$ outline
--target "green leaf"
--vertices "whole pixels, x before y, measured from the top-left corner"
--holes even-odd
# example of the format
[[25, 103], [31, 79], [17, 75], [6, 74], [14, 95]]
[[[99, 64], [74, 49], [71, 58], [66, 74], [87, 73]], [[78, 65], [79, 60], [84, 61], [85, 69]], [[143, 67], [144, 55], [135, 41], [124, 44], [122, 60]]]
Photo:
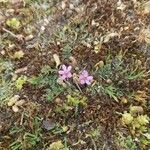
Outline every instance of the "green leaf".
[[75, 106], [82, 105], [84, 106], [88, 103], [86, 103], [87, 99], [85, 96], [77, 95], [72, 95], [74, 96], [68, 95], [67, 96], [67, 101], [68, 105], [73, 106], [77, 107]]
[[39, 85], [41, 81], [43, 78], [42, 76], [34, 76], [29, 79], [28, 80], [29, 83], [33, 85]]
[[149, 117], [146, 115], [141, 115], [137, 117], [137, 119], [140, 124], [141, 125], [145, 125], [149, 123]]
[[118, 96], [119, 96], [116, 88], [111, 85], [109, 86], [104, 88], [104, 92], [109, 95], [110, 98], [113, 98], [117, 103], [118, 101], [117, 95]]
[[63, 141], [55, 141], [57, 142], [53, 142], [47, 150], [64, 150], [64, 146], [65, 147], [62, 142]]
[[129, 113], [125, 112], [122, 116], [122, 122], [127, 125], [132, 123], [133, 119], [133, 116]]
[[144, 134], [143, 134], [146, 138], [150, 140], [150, 133], [146, 133]]
[[8, 19], [6, 22], [6, 23], [10, 28], [15, 29], [19, 29], [21, 24], [19, 20], [16, 18], [10, 18], [12, 19]]
[[22, 76], [20, 77], [16, 80], [16, 81], [15, 85], [17, 89], [21, 90], [23, 86], [26, 82], [27, 81], [27, 77], [26, 76]]

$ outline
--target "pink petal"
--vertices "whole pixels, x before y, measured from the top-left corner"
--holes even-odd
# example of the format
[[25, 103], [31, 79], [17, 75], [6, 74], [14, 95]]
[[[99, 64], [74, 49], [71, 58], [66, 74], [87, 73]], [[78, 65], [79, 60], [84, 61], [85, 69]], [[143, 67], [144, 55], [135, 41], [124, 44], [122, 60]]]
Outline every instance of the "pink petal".
[[68, 66], [67, 69], [68, 72], [70, 72], [72, 68], [72, 66]]
[[64, 75], [60, 76], [61, 79], [64, 80], [67, 78], [66, 75]]
[[62, 75], [65, 73], [63, 70], [58, 71], [59, 74]]
[[92, 83], [88, 80], [86, 80], [86, 84], [89, 85]]
[[79, 80], [83, 80], [85, 78], [82, 74], [79, 76]]
[[64, 65], [62, 65], [62, 69], [65, 71], [67, 71], [67, 67]]
[[67, 75], [67, 78], [71, 78], [72, 76], [73, 75], [69, 72]]
[[80, 80], [80, 84], [83, 84], [81, 85], [85, 84], [85, 80]]
[[84, 77], [88, 77], [88, 72], [85, 70], [83, 70], [82, 74]]
[[87, 80], [92, 81], [93, 80], [93, 76], [89, 76], [88, 75]]

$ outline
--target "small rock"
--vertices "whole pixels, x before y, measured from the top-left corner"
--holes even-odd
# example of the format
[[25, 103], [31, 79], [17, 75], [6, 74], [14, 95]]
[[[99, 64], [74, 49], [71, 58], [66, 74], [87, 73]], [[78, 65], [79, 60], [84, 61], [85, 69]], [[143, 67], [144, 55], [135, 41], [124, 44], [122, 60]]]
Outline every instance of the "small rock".
[[66, 83], [60, 78], [58, 78], [57, 81], [58, 84], [61, 85], [65, 88], [67, 87]]
[[8, 50], [13, 50], [15, 48], [15, 44], [9, 44], [8, 48], [10, 49]]
[[45, 27], [43, 26], [41, 26], [41, 31], [44, 31], [45, 29]]
[[42, 124], [42, 128], [48, 130], [48, 131], [53, 129], [55, 126], [55, 124], [52, 120], [48, 119], [46, 120], [44, 120]]
[[15, 105], [18, 106], [22, 106], [25, 102], [25, 100], [20, 100], [16, 102]]
[[128, 103], [128, 101], [124, 96], [121, 100], [121, 103], [126, 104]]
[[112, 83], [112, 80], [108, 79], [105, 81], [109, 84]]
[[61, 8], [64, 9], [66, 8], [66, 3], [63, 1], [62, 0]]
[[98, 28], [99, 24], [100, 23], [93, 21], [95, 20], [92, 20], [91, 25], [93, 26], [97, 26]]
[[12, 97], [7, 104], [9, 105], [7, 106], [12, 106], [17, 102], [20, 97], [19, 95], [16, 95]]
[[120, 10], [124, 10], [126, 7], [125, 3], [124, 5], [123, 2], [120, 0], [117, 2], [117, 9]]
[[3, 49], [0, 53], [3, 55], [5, 55], [5, 51]]
[[59, 55], [55, 54], [53, 54], [53, 57], [56, 64], [56, 68], [61, 64], [60, 60]]
[[29, 41], [29, 40], [33, 39], [34, 36], [32, 35], [33, 34], [29, 35], [25, 37], [25, 41]]
[[57, 45], [60, 45], [61, 44], [58, 40], [57, 43]]
[[70, 3], [69, 8], [73, 10], [74, 9], [74, 5], [72, 3], [71, 5]]
[[16, 74], [27, 71], [27, 67], [22, 67], [24, 68], [20, 68], [15, 71], [15, 75]]
[[55, 102], [58, 104], [60, 104], [62, 101], [59, 97], [55, 99]]
[[19, 109], [15, 104], [13, 107], [12, 105], [12, 109], [14, 112], [18, 112], [19, 110]]

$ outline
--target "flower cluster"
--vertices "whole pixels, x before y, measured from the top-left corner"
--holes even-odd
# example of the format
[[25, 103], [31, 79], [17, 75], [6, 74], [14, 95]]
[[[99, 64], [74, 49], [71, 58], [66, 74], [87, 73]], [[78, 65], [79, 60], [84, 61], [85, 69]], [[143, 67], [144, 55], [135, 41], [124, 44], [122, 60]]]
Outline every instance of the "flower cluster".
[[68, 67], [64, 65], [62, 65], [62, 70], [59, 71], [59, 74], [62, 80], [64, 80], [72, 77], [71, 71], [72, 67], [73, 66], [68, 66]]
[[[60, 77], [62, 80], [66, 80], [72, 77], [72, 72], [71, 74], [72, 66], [68, 66], [68, 68], [66, 65], [62, 65], [61, 68], [62, 69], [58, 71], [60, 72], [58, 72], [60, 76]], [[90, 85], [91, 84], [93, 80], [93, 76], [90, 76], [88, 72], [85, 70], [83, 70], [79, 76], [79, 81], [81, 85], [88, 84], [86, 85]]]

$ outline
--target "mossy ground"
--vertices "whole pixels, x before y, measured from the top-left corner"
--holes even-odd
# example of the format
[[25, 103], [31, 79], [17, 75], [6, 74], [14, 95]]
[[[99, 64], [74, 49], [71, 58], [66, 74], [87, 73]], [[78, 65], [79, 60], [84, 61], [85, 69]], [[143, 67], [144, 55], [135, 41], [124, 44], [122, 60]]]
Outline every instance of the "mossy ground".
[[[108, 1], [104, 0], [57, 0], [53, 1], [43, 0], [2, 0], [0, 3], [0, 150], [28, 150], [32, 149], [41, 150], [57, 150], [61, 149], [84, 150], [148, 150], [150, 147], [150, 130], [149, 126], [150, 106], [150, 78], [150, 42], [149, 38], [150, 28], [150, 17], [149, 13], [145, 13], [146, 1], [122, 1], [112, 0]], [[74, 78], [63, 84], [57, 83], [59, 67], [56, 67], [56, 63], [54, 57], [54, 53], [58, 56], [62, 64], [73, 66]], [[94, 78], [93, 83], [88, 86], [79, 84], [76, 79], [79, 72], [85, 68]], [[12, 106], [8, 106], [8, 103], [15, 95], [19, 95], [19, 99], [24, 101], [17, 112]], [[141, 117], [141, 122], [137, 119]]]

